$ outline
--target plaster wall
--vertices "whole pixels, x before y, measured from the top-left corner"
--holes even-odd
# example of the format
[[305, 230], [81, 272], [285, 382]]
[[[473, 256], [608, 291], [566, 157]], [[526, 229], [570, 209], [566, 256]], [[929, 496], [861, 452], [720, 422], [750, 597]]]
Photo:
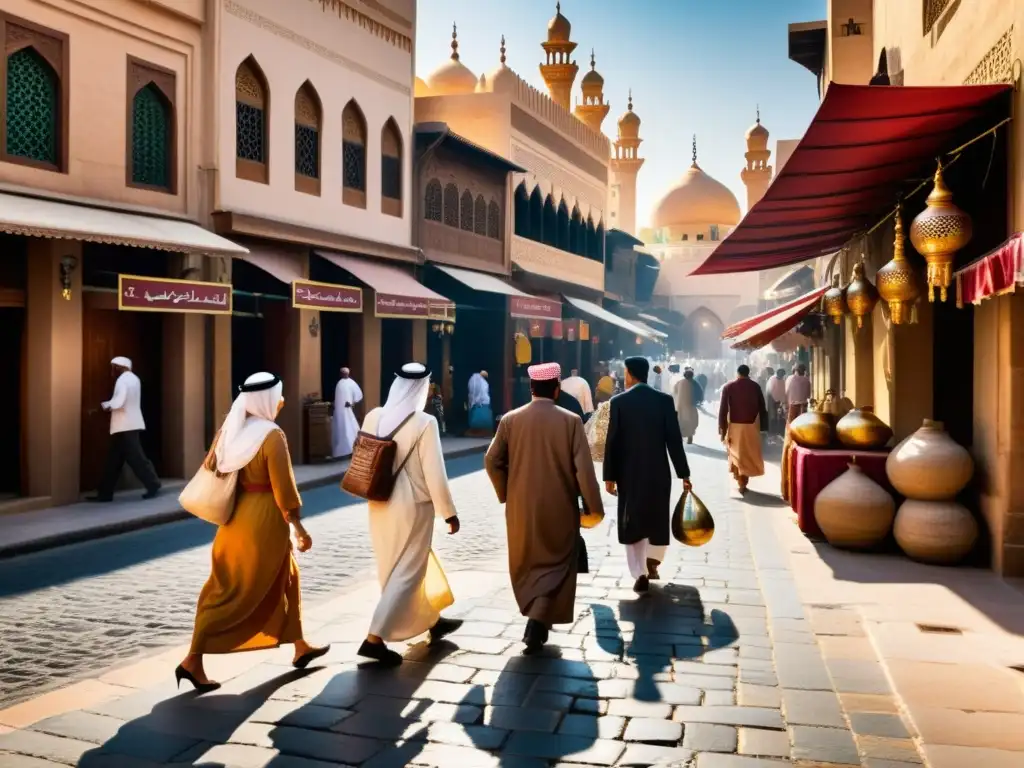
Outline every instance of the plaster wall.
[[[876, 46], [873, 41], [874, 23], [872, 6], [883, 0], [831, 0], [828, 5], [828, 70], [832, 81], [847, 84], [867, 84], [873, 75], [877, 57]], [[859, 27], [860, 35], [845, 35], [844, 28], [851, 18]], [[897, 0], [905, 7], [915, 7], [920, 15], [919, 3], [908, 3], [903, 0]]]
[[711, 242], [685, 244], [676, 242], [669, 244], [650, 244], [645, 247], [662, 263], [654, 292], [655, 296], [667, 299], [671, 308], [687, 315], [701, 306], [707, 307], [726, 325], [730, 324], [735, 308], [758, 304], [761, 274], [756, 272], [731, 274], [691, 276], [692, 271], [704, 262], [718, 244]]
[[[400, 36], [412, 34], [391, 18], [386, 28], [365, 13], [340, 2], [257, 0], [220, 0], [217, 43], [216, 154], [217, 180], [215, 208], [397, 245], [411, 245], [412, 137], [413, 46], [401, 44]], [[239, 65], [251, 54], [267, 79], [271, 98], [268, 120], [269, 183], [265, 184], [235, 177], [235, 74]], [[295, 190], [294, 105], [296, 92], [308, 79], [321, 101], [321, 192], [318, 197]], [[352, 98], [358, 103], [367, 124], [366, 209], [342, 204], [342, 110]], [[403, 216], [399, 218], [381, 212], [381, 132], [389, 118], [395, 119], [402, 137], [403, 181]]]
[[776, 142], [775, 161], [775, 172], [776, 176], [781, 172], [799, 143], [800, 139], [781, 139]]

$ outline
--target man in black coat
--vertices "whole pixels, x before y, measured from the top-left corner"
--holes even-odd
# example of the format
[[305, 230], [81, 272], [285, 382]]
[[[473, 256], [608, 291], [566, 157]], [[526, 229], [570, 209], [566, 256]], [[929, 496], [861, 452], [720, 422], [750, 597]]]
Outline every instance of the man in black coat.
[[659, 579], [658, 569], [670, 540], [671, 475], [669, 461], [686, 489], [690, 488], [689, 469], [672, 397], [647, 386], [648, 360], [633, 356], [625, 361], [627, 390], [611, 400], [603, 473], [608, 492], [618, 496], [618, 541], [625, 545], [630, 574], [636, 579], [634, 590], [639, 593], [648, 591], [650, 579]]

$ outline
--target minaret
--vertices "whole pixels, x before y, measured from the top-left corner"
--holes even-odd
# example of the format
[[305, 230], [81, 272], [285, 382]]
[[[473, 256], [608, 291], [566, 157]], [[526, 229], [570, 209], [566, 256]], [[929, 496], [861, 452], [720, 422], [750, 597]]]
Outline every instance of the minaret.
[[772, 179], [772, 166], [768, 164], [771, 154], [768, 148], [769, 131], [760, 123], [760, 115], [758, 106], [756, 123], [746, 133], [747, 152], [745, 153], [746, 165], [741, 174], [741, 178], [747, 190], [747, 211], [753, 208], [756, 203], [761, 200], [768, 188]]
[[595, 131], [600, 132], [602, 123], [610, 110], [610, 104], [605, 103], [603, 97], [604, 78], [596, 71], [595, 55], [592, 49], [591, 60], [591, 70], [584, 75], [581, 83], [583, 98], [583, 102], [575, 107], [574, 114], [579, 119]]
[[549, 23], [547, 41], [541, 44], [546, 54], [546, 63], [540, 65], [540, 71], [553, 101], [568, 111], [571, 111], [571, 92], [578, 70], [577, 64], [570, 58], [577, 44], [570, 40], [571, 26], [568, 20], [560, 13], [560, 1], [556, 6], [556, 14]]
[[642, 141], [639, 135], [641, 120], [633, 110], [632, 94], [630, 90], [627, 110], [618, 121], [618, 136], [613, 145], [613, 155], [609, 165], [612, 171], [612, 187], [613, 195], [609, 208], [614, 214], [612, 221], [614, 227], [635, 236], [636, 224], [636, 195], [637, 175], [644, 162], [643, 158], [638, 157], [638, 148]]

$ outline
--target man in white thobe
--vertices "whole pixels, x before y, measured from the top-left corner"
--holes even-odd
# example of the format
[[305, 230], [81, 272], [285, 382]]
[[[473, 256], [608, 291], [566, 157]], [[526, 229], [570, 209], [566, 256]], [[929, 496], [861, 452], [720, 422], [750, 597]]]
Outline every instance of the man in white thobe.
[[353, 411], [355, 405], [364, 399], [360, 386], [351, 378], [350, 370], [344, 366], [340, 371], [340, 377], [335, 390], [333, 423], [332, 424], [332, 453], [334, 457], [339, 458], [347, 456], [352, 453], [354, 442], [359, 429], [359, 423]]
[[672, 395], [681, 434], [688, 444], [692, 444], [698, 424], [699, 416], [696, 404], [696, 387], [698, 386], [694, 380], [694, 373], [691, 369], [687, 369], [682, 376], [674, 384]]
[[97, 502], [109, 502], [113, 500], [114, 488], [126, 462], [133, 472], [146, 488], [143, 499], [151, 499], [159, 494], [161, 486], [156, 470], [145, 454], [141, 442], [141, 437], [145, 424], [141, 408], [141, 380], [132, 371], [132, 360], [119, 356], [111, 360], [112, 373], [116, 378], [112, 398], [102, 403], [101, 407], [110, 414], [110, 439], [107, 458], [96, 495], [88, 499]]
[[491, 404], [488, 377], [487, 371], [480, 371], [471, 376], [468, 383], [467, 403], [468, 409], [468, 425], [470, 431], [489, 435], [493, 429], [493, 413], [491, 409]]
[[561, 390], [575, 398], [580, 404], [585, 415], [594, 412], [594, 406], [591, 389], [589, 385], [585, 379], [579, 375], [578, 369], [571, 369], [571, 375], [561, 382]]

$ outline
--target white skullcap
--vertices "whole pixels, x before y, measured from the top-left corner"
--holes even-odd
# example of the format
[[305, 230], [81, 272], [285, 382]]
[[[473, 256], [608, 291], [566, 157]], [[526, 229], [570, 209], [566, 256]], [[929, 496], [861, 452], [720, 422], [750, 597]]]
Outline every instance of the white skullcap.
[[132, 362], [129, 358], [122, 356], [116, 356], [111, 361], [111, 365], [122, 367], [128, 370], [132, 370]]

